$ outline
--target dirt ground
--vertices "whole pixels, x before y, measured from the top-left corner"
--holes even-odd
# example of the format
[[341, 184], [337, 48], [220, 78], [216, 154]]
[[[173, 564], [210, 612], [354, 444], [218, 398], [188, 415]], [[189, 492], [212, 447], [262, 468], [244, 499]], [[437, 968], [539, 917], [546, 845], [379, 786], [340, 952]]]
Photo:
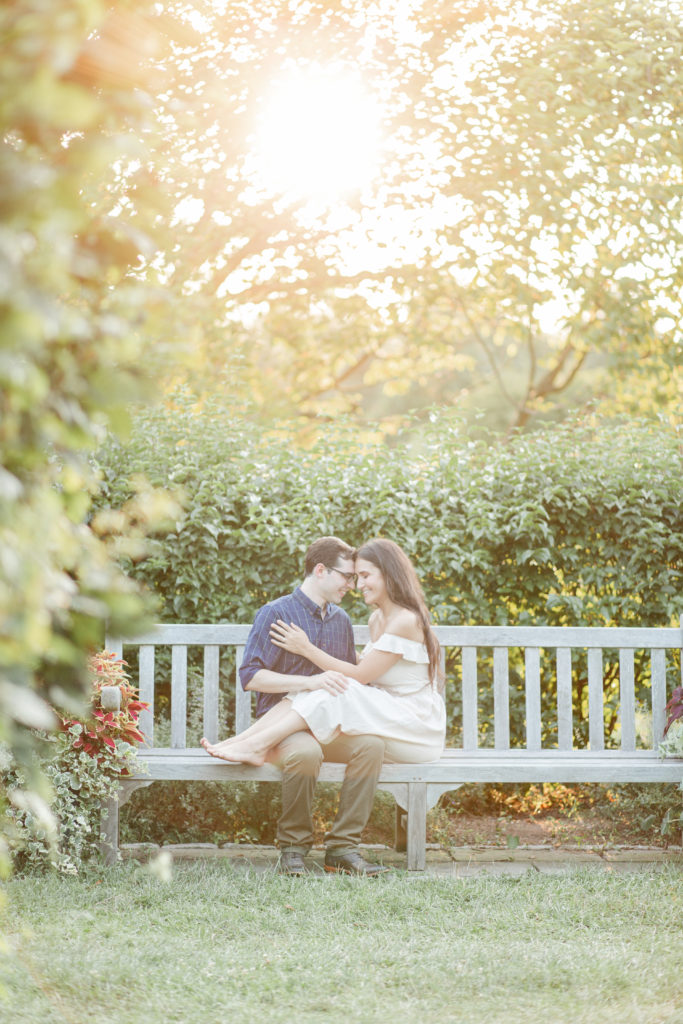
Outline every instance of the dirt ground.
[[468, 845], [509, 846], [516, 842], [522, 845], [575, 845], [593, 848], [609, 845], [645, 845], [663, 847], [681, 842], [680, 832], [664, 836], [657, 830], [635, 830], [632, 823], [610, 820], [591, 810], [571, 818], [559, 816], [546, 816], [541, 818], [462, 814], [444, 821], [430, 822], [431, 841], [456, 846]]
[[[614, 792], [607, 787], [571, 787], [549, 786], [531, 787], [523, 794], [488, 789], [465, 795], [464, 799], [445, 800], [445, 805], [428, 812], [427, 841], [448, 846], [480, 845], [493, 846], [540, 845], [565, 845], [598, 848], [614, 845], [664, 847], [682, 844], [681, 823], [673, 823], [662, 831], [665, 813], [678, 816], [681, 811], [680, 792], [674, 788], [648, 803], [641, 790], [623, 790]], [[392, 842], [393, 816], [369, 823], [367, 842]]]

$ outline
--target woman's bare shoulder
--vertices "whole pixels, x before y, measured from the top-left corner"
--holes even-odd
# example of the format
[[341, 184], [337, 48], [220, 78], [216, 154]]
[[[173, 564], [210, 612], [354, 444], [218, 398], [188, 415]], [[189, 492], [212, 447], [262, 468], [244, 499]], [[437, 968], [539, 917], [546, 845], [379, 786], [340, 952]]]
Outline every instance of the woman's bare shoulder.
[[384, 628], [385, 632], [397, 635], [407, 639], [421, 643], [424, 642], [424, 638], [422, 626], [418, 617], [414, 612], [409, 609], [401, 608], [391, 615]]
[[375, 609], [371, 614], [368, 621], [368, 626], [371, 640], [377, 640], [383, 631], [383, 622], [381, 613], [379, 609]]

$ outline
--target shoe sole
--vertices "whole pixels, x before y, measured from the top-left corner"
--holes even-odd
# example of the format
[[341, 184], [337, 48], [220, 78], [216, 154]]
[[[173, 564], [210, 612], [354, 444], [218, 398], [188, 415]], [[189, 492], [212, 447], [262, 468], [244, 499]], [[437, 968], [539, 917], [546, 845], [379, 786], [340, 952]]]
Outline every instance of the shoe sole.
[[298, 868], [292, 868], [292, 869], [284, 867], [280, 864], [278, 864], [277, 869], [278, 874], [286, 876], [293, 876], [300, 877], [308, 873], [305, 866]]
[[346, 874], [358, 877], [377, 877], [382, 874], [386, 873], [388, 869], [384, 868], [380, 870], [370, 872], [350, 870], [342, 867], [337, 867], [326, 865], [324, 865], [325, 872], [332, 873], [339, 873]]

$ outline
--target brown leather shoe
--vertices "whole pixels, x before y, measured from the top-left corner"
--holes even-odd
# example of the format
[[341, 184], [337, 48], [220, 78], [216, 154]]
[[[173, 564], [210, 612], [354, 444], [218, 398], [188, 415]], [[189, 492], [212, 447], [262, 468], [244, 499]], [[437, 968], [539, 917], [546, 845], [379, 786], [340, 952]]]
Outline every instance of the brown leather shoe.
[[331, 852], [326, 852], [324, 866], [325, 872], [342, 873], [372, 877], [386, 872], [390, 869], [382, 865], [366, 861], [358, 851], [350, 851], [345, 853], [335, 854]]
[[278, 873], [291, 876], [300, 876], [306, 874], [306, 869], [303, 856], [298, 850], [283, 850], [280, 855], [278, 866]]

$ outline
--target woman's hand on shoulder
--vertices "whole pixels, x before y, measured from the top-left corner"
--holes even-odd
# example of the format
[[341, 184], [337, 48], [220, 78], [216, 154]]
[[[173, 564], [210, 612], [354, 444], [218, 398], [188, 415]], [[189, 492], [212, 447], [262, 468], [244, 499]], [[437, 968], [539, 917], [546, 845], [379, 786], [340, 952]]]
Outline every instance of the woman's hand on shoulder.
[[277, 620], [270, 628], [270, 639], [273, 644], [287, 651], [307, 657], [314, 646], [303, 629], [292, 623], [288, 624], [282, 620]]

